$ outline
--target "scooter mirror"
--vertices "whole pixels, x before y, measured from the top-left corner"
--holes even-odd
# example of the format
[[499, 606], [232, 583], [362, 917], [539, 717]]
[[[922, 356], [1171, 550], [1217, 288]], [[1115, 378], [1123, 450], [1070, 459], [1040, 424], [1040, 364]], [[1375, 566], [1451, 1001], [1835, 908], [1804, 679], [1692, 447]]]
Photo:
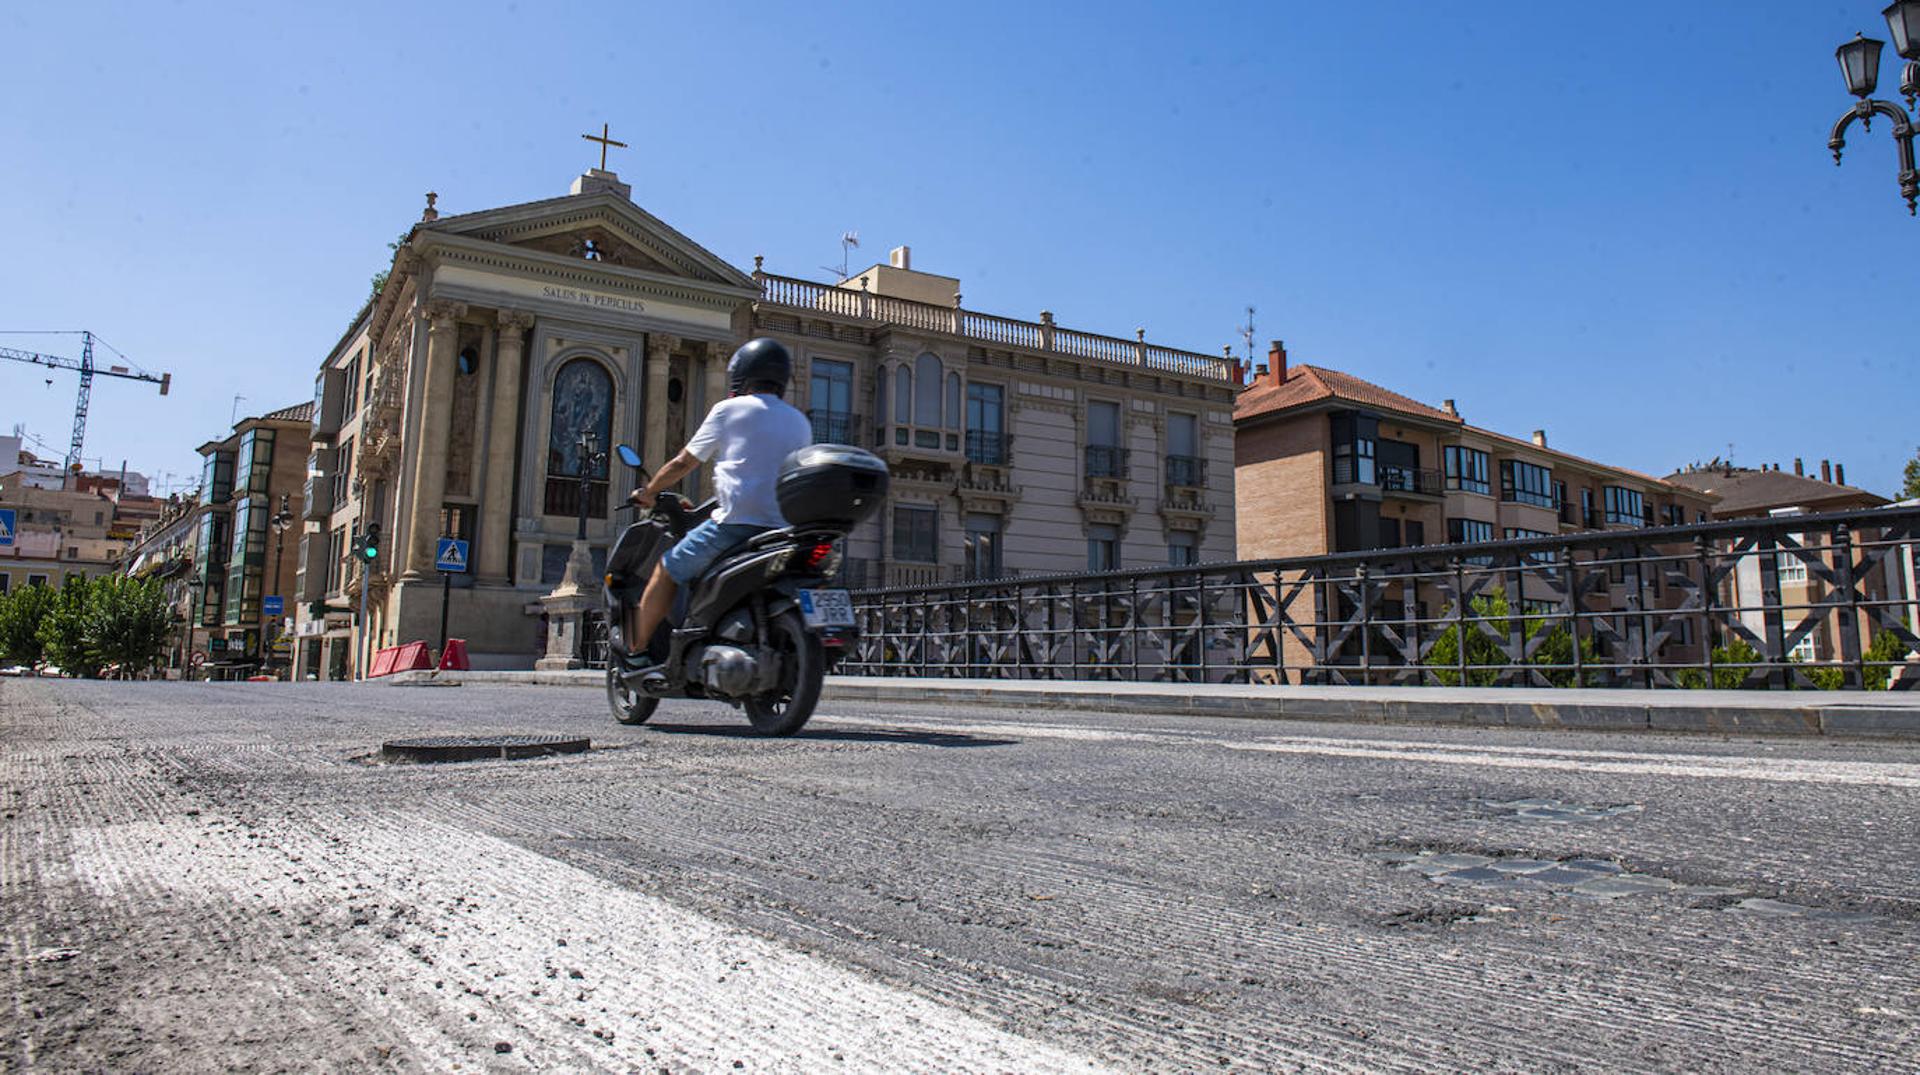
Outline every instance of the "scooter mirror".
[[626, 444], [621, 444], [616, 447], [616, 452], [623, 463], [632, 468], [640, 468], [642, 464], [641, 456], [630, 446]]

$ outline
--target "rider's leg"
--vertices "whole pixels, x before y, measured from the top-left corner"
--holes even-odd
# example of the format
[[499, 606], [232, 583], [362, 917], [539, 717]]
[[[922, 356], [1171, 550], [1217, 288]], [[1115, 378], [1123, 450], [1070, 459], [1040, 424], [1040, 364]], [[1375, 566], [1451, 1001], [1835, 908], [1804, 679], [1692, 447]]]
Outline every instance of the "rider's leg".
[[678, 586], [663, 562], [656, 567], [636, 608], [629, 613], [629, 625], [632, 629], [627, 636], [630, 653], [645, 654], [653, 635], [665, 620], [673, 605]]

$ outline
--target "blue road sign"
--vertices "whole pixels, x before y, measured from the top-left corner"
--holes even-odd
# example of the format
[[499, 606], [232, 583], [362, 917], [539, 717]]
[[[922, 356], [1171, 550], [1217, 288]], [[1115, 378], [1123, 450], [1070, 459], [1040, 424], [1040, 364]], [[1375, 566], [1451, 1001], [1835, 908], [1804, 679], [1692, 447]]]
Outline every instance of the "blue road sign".
[[9, 547], [15, 545], [14, 536], [16, 524], [16, 509], [0, 509], [0, 547]]
[[267, 595], [262, 597], [262, 615], [268, 617], [279, 617], [284, 615], [284, 605], [283, 598], [278, 595]]
[[436, 556], [436, 568], [443, 572], [466, 572], [468, 568], [469, 543], [464, 540], [449, 538], [439, 538]]

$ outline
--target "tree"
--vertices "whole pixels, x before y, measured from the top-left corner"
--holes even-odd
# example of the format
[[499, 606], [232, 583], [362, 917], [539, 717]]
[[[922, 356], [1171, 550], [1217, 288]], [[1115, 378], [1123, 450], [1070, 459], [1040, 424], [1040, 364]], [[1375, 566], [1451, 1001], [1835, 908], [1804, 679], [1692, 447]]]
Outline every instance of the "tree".
[[121, 677], [147, 670], [162, 657], [170, 640], [173, 616], [158, 580], [109, 576], [97, 580], [89, 586], [84, 619], [84, 635], [91, 657], [100, 664], [117, 666]]
[[[1503, 648], [1488, 633], [1503, 640], [1510, 637], [1511, 610], [1504, 588], [1497, 587], [1471, 601], [1471, 615], [1467, 623], [1465, 683], [1470, 686], [1491, 686], [1498, 683], [1503, 672], [1497, 667], [1510, 663]], [[1553, 687], [1575, 686], [1572, 638], [1566, 627], [1543, 618], [1527, 618], [1524, 632], [1529, 644], [1544, 631], [1546, 635], [1537, 644], [1532, 655], [1514, 663], [1559, 667], [1543, 667], [1540, 672]], [[1459, 628], [1451, 625], [1437, 638], [1422, 663], [1431, 668], [1444, 686], [1461, 686]], [[1593, 663], [1596, 653], [1592, 639], [1581, 640], [1582, 663]], [[1532, 681], [1525, 673], [1517, 680], [1523, 685]], [[1484, 622], [1484, 630], [1473, 621]]]
[[100, 666], [92, 652], [86, 636], [87, 597], [91, 585], [84, 576], [69, 576], [61, 588], [56, 592], [38, 629], [45, 659], [69, 674], [97, 679]]
[[1907, 462], [1904, 469], [1904, 481], [1901, 494], [1899, 499], [1907, 499], [1920, 498], [1920, 450], [1916, 450], [1915, 458]]
[[28, 585], [0, 596], [0, 659], [34, 668], [43, 661], [43, 647], [38, 634], [40, 626], [54, 600], [54, 591], [43, 585]]
[[[1743, 639], [1736, 637], [1725, 645], [1713, 648], [1712, 655], [1715, 666], [1711, 686], [1716, 689], [1730, 690], [1742, 688], [1751, 669], [1743, 666], [1761, 663], [1761, 654]], [[1677, 686], [1688, 689], [1703, 689], [1709, 686], [1706, 669], [1681, 669], [1675, 676]], [[1728, 664], [1743, 667], [1726, 667]]]

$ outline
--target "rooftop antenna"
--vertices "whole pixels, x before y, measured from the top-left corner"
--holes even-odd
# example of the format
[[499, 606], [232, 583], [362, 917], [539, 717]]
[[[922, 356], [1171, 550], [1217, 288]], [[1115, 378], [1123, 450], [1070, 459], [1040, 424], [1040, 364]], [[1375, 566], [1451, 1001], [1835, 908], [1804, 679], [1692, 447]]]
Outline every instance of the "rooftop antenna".
[[1249, 376], [1254, 368], [1255, 360], [1254, 350], [1255, 332], [1254, 315], [1256, 311], [1254, 306], [1248, 305], [1246, 309], [1247, 321], [1245, 327], [1238, 331], [1245, 343], [1247, 355], [1246, 370]]
[[230, 426], [237, 421], [237, 410], [239, 402], [247, 398], [242, 395], [236, 394], [230, 407]]
[[842, 250], [842, 258], [837, 270], [832, 266], [822, 266], [823, 271], [838, 272], [837, 280], [843, 281], [847, 279], [849, 274], [849, 251], [854, 248], [858, 248], [860, 244], [857, 231], [849, 229], [843, 233], [839, 240]]

